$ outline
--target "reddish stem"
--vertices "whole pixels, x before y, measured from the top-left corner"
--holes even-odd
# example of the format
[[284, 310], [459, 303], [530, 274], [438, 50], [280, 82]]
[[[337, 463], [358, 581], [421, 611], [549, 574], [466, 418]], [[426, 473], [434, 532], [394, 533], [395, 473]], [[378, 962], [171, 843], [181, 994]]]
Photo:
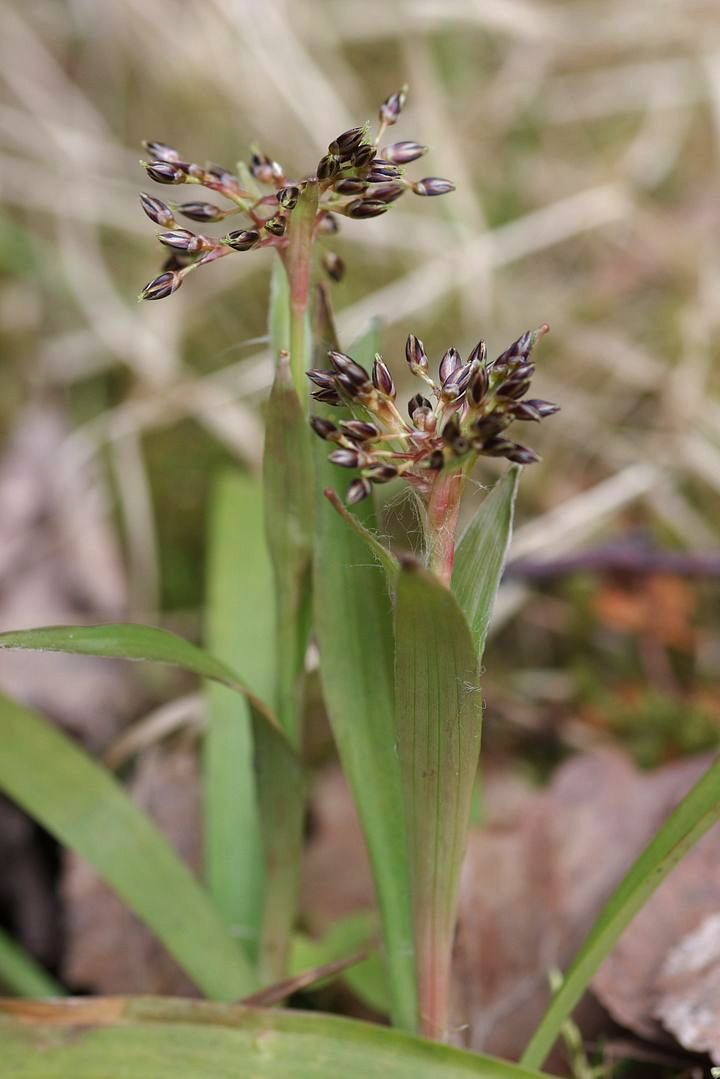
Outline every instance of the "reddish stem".
[[446, 586], [450, 586], [454, 561], [456, 532], [461, 497], [465, 476], [461, 469], [447, 474], [439, 473], [434, 483], [427, 506], [429, 533], [429, 567], [443, 582]]

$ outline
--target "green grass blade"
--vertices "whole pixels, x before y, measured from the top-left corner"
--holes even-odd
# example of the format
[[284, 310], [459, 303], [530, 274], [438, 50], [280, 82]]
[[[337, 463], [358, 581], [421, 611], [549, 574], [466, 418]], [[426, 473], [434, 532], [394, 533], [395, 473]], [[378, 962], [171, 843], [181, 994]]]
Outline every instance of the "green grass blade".
[[466, 842], [471, 802], [480, 751], [482, 708], [475, 644], [464, 616], [451, 592], [419, 563], [407, 561], [402, 564], [397, 585], [395, 620], [395, 688], [398, 746], [404, 777], [421, 1029], [438, 1039], [446, 1036], [451, 951], [455, 927], [460, 871]]
[[151, 661], [177, 666], [205, 678], [219, 682], [243, 694], [257, 711], [273, 726], [277, 728], [277, 721], [271, 709], [252, 692], [244, 680], [226, 665], [184, 639], [166, 630], [141, 625], [117, 623], [87, 626], [54, 626], [0, 633], [0, 649], [56, 652], [137, 661]]
[[0, 927], [0, 987], [22, 997], [60, 997], [65, 995], [65, 990]]
[[720, 818], [720, 758], [718, 758], [667, 819], [611, 896], [564, 976], [562, 985], [553, 999], [523, 1055], [522, 1060], [529, 1067], [541, 1067], [560, 1031], [562, 1025], [580, 999], [598, 968], [612, 949], [626, 927], [657, 888], [688, 851]]
[[224, 1000], [236, 999], [256, 989], [255, 974], [239, 946], [233, 941], [207, 895], [153, 824], [141, 813], [111, 775], [41, 717], [6, 698], [0, 697], [0, 788], [63, 844], [81, 855], [151, 929], [206, 996]]
[[511, 537], [514, 507], [520, 469], [514, 466], [493, 488], [483, 501], [465, 531], [457, 546], [452, 581], [452, 590], [469, 623], [475, 641], [478, 658], [482, 657], [493, 607]]
[[395, 556], [380, 540], [377, 535], [363, 524], [356, 515], [348, 510], [333, 488], [325, 488], [324, 495], [339, 515], [356, 533], [365, 544], [381, 566], [385, 572], [388, 587], [394, 594], [399, 563]]
[[[251, 713], [247, 702], [224, 686], [208, 682], [207, 691], [210, 720], [203, 744], [204, 849], [206, 883], [215, 903], [234, 936], [241, 941], [252, 960], [257, 959], [263, 908], [264, 882], [263, 853], [254, 768]], [[274, 624], [272, 598], [273, 580], [265, 542], [262, 490], [257, 480], [238, 472], [222, 475], [214, 490], [210, 527], [206, 642], [211, 653], [241, 671], [258, 697], [270, 701], [274, 694]]]
[[[315, 444], [318, 481], [318, 532], [315, 565], [315, 626], [321, 657], [321, 673], [324, 696], [338, 752], [358, 810], [371, 861], [383, 927], [384, 949], [393, 1024], [411, 1030], [416, 1026], [416, 1000], [408, 869], [400, 771], [395, 742], [392, 611], [382, 568], [369, 559], [365, 542], [341, 519], [322, 493], [323, 487], [336, 485], [339, 470], [327, 462], [327, 445], [317, 438]], [[321, 290], [317, 363], [323, 364], [323, 351], [334, 346], [331, 326]], [[372, 505], [368, 500], [353, 511], [365, 527], [372, 527]], [[372, 356], [376, 341], [368, 340], [366, 351]], [[362, 361], [362, 351], [356, 347], [351, 351]]]
[[292, 1011], [257, 1009], [160, 998], [99, 998], [52, 1005], [14, 1001], [0, 1002], [0, 1041], [6, 1073], [16, 1079], [95, 1079], [102, 1075], [122, 1079], [195, 1079], [224, 1076], [261, 1077], [267, 1079], [365, 1079], [369, 1076], [398, 1079], [541, 1079], [540, 1074], [508, 1062], [425, 1041], [402, 1032], [341, 1017]]

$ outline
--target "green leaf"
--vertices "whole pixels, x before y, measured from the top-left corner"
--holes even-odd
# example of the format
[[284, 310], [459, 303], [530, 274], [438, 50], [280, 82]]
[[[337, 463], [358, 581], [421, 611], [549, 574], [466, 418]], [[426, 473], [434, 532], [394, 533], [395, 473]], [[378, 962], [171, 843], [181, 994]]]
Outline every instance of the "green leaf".
[[5, 931], [0, 928], [0, 986], [22, 997], [57, 997], [65, 995], [65, 990], [30, 957]]
[[720, 819], [720, 758], [718, 758], [667, 819], [611, 896], [564, 976], [560, 987], [525, 1051], [522, 1060], [528, 1067], [540, 1067], [556, 1039], [564, 1022], [580, 999], [594, 975], [629, 923], [667, 876], [696, 842]]
[[276, 1079], [363, 1079], [375, 1075], [388, 1079], [540, 1079], [539, 1073], [499, 1060], [426, 1041], [398, 1031], [345, 1018], [291, 1011], [257, 1009], [160, 998], [97, 998], [50, 1005], [10, 1001], [0, 1003], [0, 1041], [5, 1069], [15, 1079], [110, 1079], [214, 1079], [219, 1076]]
[[[336, 484], [338, 470], [327, 462], [327, 445], [317, 438], [315, 444], [318, 481], [318, 530], [315, 565], [315, 628], [320, 651], [324, 698], [342, 766], [353, 793], [370, 856], [381, 915], [392, 1020], [398, 1026], [414, 1030], [416, 1018], [415, 981], [409, 884], [400, 769], [395, 742], [392, 610], [381, 566], [369, 563], [365, 542], [340, 518], [321, 493], [324, 487]], [[318, 293], [317, 363], [323, 363], [323, 354], [334, 345], [333, 332], [323, 292]], [[365, 527], [372, 527], [372, 504], [369, 499], [353, 511]], [[374, 337], [366, 342], [365, 353], [372, 355], [376, 346]], [[353, 355], [364, 360], [362, 348], [353, 347]]]
[[273, 357], [275, 363], [282, 351], [288, 352], [290, 347], [290, 296], [287, 275], [280, 259], [275, 259], [272, 266], [270, 288], [269, 317], [269, 332]]
[[54, 626], [0, 633], [0, 649], [56, 652], [139, 661], [152, 661], [176, 666], [228, 686], [244, 695], [251, 704], [273, 727], [277, 728], [277, 721], [271, 709], [251, 691], [245, 682], [226, 665], [184, 639], [166, 630], [140, 625], [119, 623], [87, 626]]
[[402, 564], [398, 579], [395, 616], [395, 690], [398, 748], [403, 771], [417, 963], [420, 1018], [423, 1031], [441, 1039], [446, 1035], [450, 961], [456, 918], [460, 871], [466, 842], [472, 796], [480, 750], [482, 707], [476, 650], [466, 620], [451, 592], [434, 575], [409, 558]]
[[229, 1001], [253, 991], [256, 983], [253, 971], [239, 946], [232, 940], [210, 900], [155, 826], [141, 813], [110, 774], [41, 717], [6, 698], [0, 697], [0, 788], [62, 843], [81, 855], [151, 929], [206, 996]]
[[[257, 957], [263, 910], [264, 880], [263, 853], [254, 768], [251, 713], [247, 701], [220, 684], [208, 683], [207, 691], [210, 720], [203, 742], [204, 847], [206, 881], [213, 900], [235, 937], [241, 941], [252, 960]], [[265, 542], [262, 491], [258, 480], [238, 472], [223, 474], [214, 489], [210, 527], [206, 642], [212, 654], [242, 671], [246, 681], [261, 699], [272, 700], [274, 693], [274, 638], [272, 573]]]
[[516, 465], [497, 483], [483, 501], [465, 531], [457, 546], [452, 581], [452, 590], [469, 623], [475, 642], [478, 658], [482, 657], [491, 616], [511, 536], [515, 500], [520, 470]]
[[385, 571], [388, 588], [394, 593], [399, 563], [394, 554], [382, 543], [377, 535], [363, 524], [356, 515], [346, 508], [333, 488], [325, 488], [324, 495], [342, 519], [353, 529]]

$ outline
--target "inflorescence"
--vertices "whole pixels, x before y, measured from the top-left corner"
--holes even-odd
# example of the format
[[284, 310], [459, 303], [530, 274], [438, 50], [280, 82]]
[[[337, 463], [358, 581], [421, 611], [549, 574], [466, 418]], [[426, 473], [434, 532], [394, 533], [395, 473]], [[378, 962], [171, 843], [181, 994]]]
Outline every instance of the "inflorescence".
[[422, 342], [412, 334], [407, 339], [405, 353], [409, 370], [425, 384], [424, 392], [417, 393], [408, 403], [408, 422], [396, 408], [396, 388], [389, 369], [380, 355], [376, 356], [371, 373], [345, 353], [330, 351], [330, 369], [307, 372], [314, 387], [312, 398], [327, 405], [347, 407], [353, 418], [335, 423], [316, 415], [309, 421], [316, 434], [335, 445], [328, 459], [335, 464], [361, 471], [349, 486], [346, 498], [350, 505], [368, 496], [373, 486], [402, 476], [424, 497], [428, 497], [439, 472], [463, 467], [479, 455], [505, 458], [517, 464], [531, 464], [540, 459], [532, 449], [508, 439], [503, 433], [514, 420], [538, 422], [560, 410], [551, 402], [526, 397], [536, 368], [529, 358], [536, 341], [550, 329], [546, 324], [535, 331], [527, 331], [493, 361], [488, 361], [485, 343], [480, 341], [464, 363], [457, 349], [449, 348], [440, 361], [437, 383], [430, 374], [428, 358]]
[[[153, 160], [143, 163], [149, 177], [162, 185], [194, 184], [209, 189], [233, 204], [228, 207], [200, 201], [169, 205], [145, 192], [139, 197], [146, 216], [163, 229], [157, 239], [172, 252], [161, 273], [146, 285], [139, 298], [151, 300], [162, 299], [178, 289], [189, 272], [234, 252], [272, 247], [283, 253], [288, 244], [289, 221], [305, 185], [317, 183], [319, 200], [313, 235], [337, 233], [339, 216], [355, 219], [374, 218], [386, 212], [395, 201], [409, 191], [422, 196], [437, 196], [455, 190], [450, 180], [430, 176], [414, 182], [405, 177], [405, 166], [425, 155], [427, 147], [413, 141], [400, 141], [378, 148], [386, 129], [396, 123], [406, 101], [406, 87], [389, 97], [379, 108], [379, 127], [373, 139], [367, 125], [348, 130], [332, 141], [313, 174], [300, 180], [288, 179], [282, 166], [257, 149], [253, 152], [250, 164], [239, 169], [241, 176], [215, 165], [202, 166], [184, 161], [176, 150], [160, 141], [143, 143]], [[175, 214], [201, 224], [219, 223], [232, 215], [244, 215], [244, 224], [219, 238], [194, 232], [178, 223]], [[340, 280], [345, 269], [339, 256], [327, 251], [323, 259], [324, 269], [333, 280]]]

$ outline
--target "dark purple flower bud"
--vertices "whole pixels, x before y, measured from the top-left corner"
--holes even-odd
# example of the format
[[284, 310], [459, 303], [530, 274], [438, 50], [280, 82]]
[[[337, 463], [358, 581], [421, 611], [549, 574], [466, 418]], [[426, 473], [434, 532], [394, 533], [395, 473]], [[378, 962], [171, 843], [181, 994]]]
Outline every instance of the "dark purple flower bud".
[[335, 234], [339, 231], [339, 225], [336, 218], [332, 213], [325, 212], [319, 217], [318, 228], [318, 232], [326, 235]]
[[439, 367], [439, 377], [442, 385], [444, 384], [447, 378], [462, 365], [462, 360], [460, 354], [455, 348], [451, 347], [446, 352], [442, 358]]
[[183, 251], [193, 254], [206, 249], [207, 244], [202, 237], [199, 237], [190, 231], [185, 229], [176, 229], [174, 230], [158, 234], [158, 240], [165, 246], [179, 251]]
[[292, 210], [297, 203], [300, 193], [300, 188], [295, 185], [289, 185], [278, 191], [277, 198], [280, 205], [287, 210]]
[[441, 434], [443, 441], [447, 444], [452, 445], [455, 440], [459, 438], [461, 434], [459, 421], [457, 415], [453, 414], [444, 424]]
[[401, 178], [402, 174], [402, 169], [398, 166], [380, 159], [375, 159], [371, 164], [368, 172], [365, 177], [369, 183], [382, 183], [395, 181]]
[[390, 145], [381, 151], [382, 157], [386, 160], [398, 165], [403, 165], [411, 163], [423, 156], [428, 150], [427, 146], [411, 141], [401, 141]]
[[521, 361], [525, 362], [539, 338], [549, 331], [549, 327], [546, 323], [535, 330], [529, 330], [524, 333], [495, 359], [493, 366], [503, 367]]
[[340, 426], [343, 433], [348, 436], [351, 440], [359, 442], [366, 442], [378, 438], [381, 432], [379, 428], [374, 424], [368, 422], [357, 420], [351, 420], [347, 421], [341, 421]]
[[350, 196], [363, 194], [369, 186], [367, 181], [354, 178], [343, 178], [336, 181], [333, 186], [334, 189], [338, 194]]
[[331, 154], [327, 154], [318, 163], [316, 171], [317, 179], [323, 181], [331, 178], [336, 175], [340, 168], [340, 162], [338, 158]]
[[185, 183], [187, 178], [185, 170], [177, 164], [160, 160], [151, 162], [145, 165], [146, 171], [149, 177], [158, 183], [172, 185]]
[[367, 371], [350, 357], [342, 352], [331, 350], [328, 354], [332, 365], [336, 371], [349, 379], [353, 385], [359, 388], [367, 386], [370, 380]]
[[538, 462], [540, 458], [538, 454], [528, 447], [515, 443], [511, 443], [511, 448], [503, 455], [511, 462], [522, 465], [527, 465]]
[[328, 147], [329, 154], [337, 157], [344, 158], [352, 155], [361, 145], [365, 137], [364, 129], [360, 127], [354, 127], [343, 133], [330, 143]]
[[421, 394], [417, 393], [408, 403], [408, 413], [411, 420], [414, 420], [419, 411], [428, 414], [432, 411], [431, 402]]
[[440, 449], [435, 449], [430, 455], [426, 463], [426, 467], [431, 470], [438, 471], [444, 467], [445, 463], [445, 457], [444, 452]]
[[403, 86], [400, 90], [392, 94], [384, 101], [379, 110], [379, 120], [388, 127], [395, 124], [406, 102], [407, 96], [407, 87]]
[[373, 483], [380, 484], [386, 483], [397, 477], [398, 473], [398, 469], [394, 465], [383, 463], [379, 463], [363, 469], [363, 476], [368, 479]]
[[458, 401], [466, 391], [472, 373], [471, 364], [466, 364], [459, 367], [451, 373], [442, 385], [441, 390], [441, 395], [444, 401]]
[[411, 371], [415, 374], [428, 369], [428, 359], [422, 341], [413, 334], [410, 334], [406, 340], [405, 353], [406, 359]]
[[273, 235], [279, 237], [283, 236], [286, 230], [287, 220], [283, 215], [277, 215], [270, 218], [264, 222], [263, 227], [264, 229]]
[[417, 194], [423, 196], [439, 196], [454, 191], [456, 186], [449, 180], [437, 177], [426, 177], [412, 184], [412, 190]]
[[477, 363], [485, 363], [487, 358], [487, 349], [485, 341], [480, 341], [472, 350], [468, 358], [468, 363], [477, 365]]
[[[471, 407], [479, 405], [486, 395], [489, 388], [489, 377], [486, 367], [481, 366], [472, 371], [466, 392], [466, 400], [470, 403]], [[472, 364], [467, 365], [473, 370], [472, 369]]]
[[250, 165], [250, 169], [251, 175], [261, 183], [266, 184], [272, 184], [275, 178], [281, 177], [283, 173], [282, 167], [265, 154], [259, 151], [255, 151], [252, 155]]
[[395, 201], [402, 196], [406, 192], [407, 188], [404, 184], [397, 184], [390, 183], [374, 186], [372, 193], [373, 200], [383, 202], [389, 204]]
[[484, 441], [493, 439], [512, 422], [512, 415], [508, 413], [504, 414], [496, 414], [498, 413], [476, 420], [473, 425], [474, 441], [475, 448], [481, 448]]
[[389, 208], [387, 204], [378, 200], [361, 198], [352, 201], [345, 207], [344, 211], [346, 215], [354, 219], [367, 219], [376, 217], [386, 212]]
[[344, 276], [345, 272], [345, 265], [343, 261], [339, 256], [332, 252], [326, 252], [323, 256], [322, 261], [323, 267], [325, 271], [332, 280], [336, 282], [340, 282]]
[[140, 299], [145, 300], [158, 300], [166, 297], [170, 295], [179, 288], [183, 280], [179, 271], [166, 271], [149, 282], [143, 289], [140, 295]]
[[532, 404], [526, 401], [519, 401], [511, 407], [511, 411], [513, 418], [519, 421], [535, 422], [539, 422], [541, 419], [540, 413], [534, 408]]
[[342, 449], [334, 450], [327, 459], [332, 463], [342, 467], [353, 468], [358, 468], [368, 463], [367, 455], [358, 450]]
[[238, 184], [238, 177], [229, 170], [222, 166], [214, 164], [210, 164], [205, 171], [209, 177], [224, 187], [233, 186]]
[[358, 503], [370, 495], [372, 489], [369, 481], [364, 478], [358, 478], [351, 483], [346, 494], [346, 504], [353, 505]]
[[342, 399], [334, 386], [316, 390], [311, 393], [311, 397], [318, 402], [333, 406], [338, 406], [342, 403]]
[[143, 140], [142, 145], [152, 156], [154, 161], [177, 162], [180, 160], [180, 153], [172, 147], [159, 141], [149, 140]]
[[140, 193], [139, 197], [143, 211], [154, 223], [164, 228], [173, 228], [176, 224], [175, 218], [170, 208], [162, 201], [146, 193]]
[[246, 251], [255, 247], [260, 240], [260, 233], [256, 230], [234, 230], [221, 240], [222, 243], [238, 251]]
[[369, 144], [362, 144], [359, 148], [352, 156], [352, 163], [357, 169], [362, 170], [367, 168], [374, 159], [376, 154], [376, 150], [374, 146]]
[[335, 384], [335, 373], [330, 371], [315, 369], [311, 369], [306, 372], [308, 379], [314, 384], [321, 388], [333, 388]]
[[318, 416], [311, 416], [309, 422], [312, 429], [319, 437], [325, 440], [335, 440], [332, 436], [338, 436], [338, 428], [330, 421]]
[[488, 456], [505, 457], [508, 452], [512, 451], [516, 444], [505, 438], [497, 437], [493, 437], [486, 440], [482, 446], [482, 452]]
[[536, 399], [524, 401], [524, 405], [531, 407], [536, 411], [540, 419], [550, 416], [560, 411], [560, 406], [552, 402]]
[[177, 206], [178, 212], [188, 219], [204, 223], [209, 223], [221, 221], [226, 215], [226, 211], [215, 205], [205, 202], [189, 202]]
[[389, 370], [387, 366], [380, 355], [376, 355], [372, 370], [372, 382], [376, 389], [394, 401], [396, 395], [396, 388]]

